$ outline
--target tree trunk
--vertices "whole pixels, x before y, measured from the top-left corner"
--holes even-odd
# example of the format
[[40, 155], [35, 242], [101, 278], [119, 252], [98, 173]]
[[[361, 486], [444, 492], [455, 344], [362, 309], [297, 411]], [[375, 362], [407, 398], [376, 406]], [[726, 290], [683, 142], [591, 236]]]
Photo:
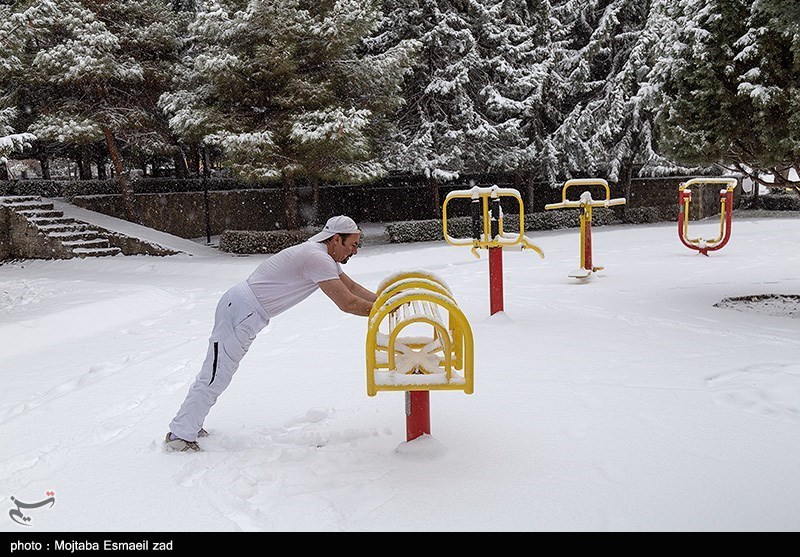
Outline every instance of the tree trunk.
[[519, 208], [524, 215], [525, 209], [529, 202], [526, 199], [528, 196], [526, 191], [523, 191], [523, 187], [525, 186], [525, 182], [524, 177], [521, 171], [517, 171], [513, 173], [513, 179], [514, 187], [519, 193], [522, 200], [522, 206]]
[[106, 171], [105, 158], [102, 154], [98, 154], [96, 158], [97, 170], [97, 178], [100, 180], [104, 180], [108, 178], [107, 172]]
[[525, 185], [526, 189], [526, 213], [533, 213], [538, 211], [535, 183], [535, 176], [533, 172], [527, 172], [526, 175]]
[[432, 218], [442, 218], [441, 211], [441, 205], [438, 184], [434, 177], [427, 177], [427, 184], [429, 192], [432, 214]]
[[285, 202], [286, 221], [287, 229], [292, 230], [296, 230], [299, 228], [298, 223], [298, 212], [294, 178], [292, 174], [288, 172], [283, 172], [283, 186]]
[[97, 178], [100, 180], [104, 180], [108, 178], [106, 168], [106, 164], [107, 156], [105, 146], [99, 142], [94, 145], [94, 160], [96, 164], [97, 168]]
[[747, 208], [752, 209], [758, 209], [762, 208], [762, 204], [760, 196], [760, 191], [761, 185], [755, 179], [751, 178], [752, 182], [752, 187], [753, 189], [748, 203]]
[[188, 176], [188, 169], [186, 161], [183, 152], [180, 148], [175, 148], [177, 149], [173, 157], [175, 168], [175, 177], [178, 179], [186, 179]]
[[9, 180], [9, 176], [8, 169], [6, 163], [2, 160], [0, 158], [0, 180], [8, 181]]
[[108, 127], [103, 127], [103, 132], [105, 137], [108, 150], [119, 184], [125, 209], [126, 217], [130, 222], [139, 223], [138, 216], [135, 209], [133, 192], [130, 188], [126, 174], [124, 173], [122, 161], [116, 141], [111, 131]]
[[42, 178], [45, 180], [50, 180], [51, 178], [49, 161], [49, 157], [45, 154], [43, 154], [37, 159], [39, 160], [42, 172]]
[[626, 202], [623, 208], [623, 214], [627, 214], [631, 206], [631, 197], [633, 166], [632, 162], [623, 164], [621, 175], [624, 197]]
[[320, 222], [319, 220], [320, 194], [320, 185], [318, 177], [313, 176], [310, 178], [312, 190], [312, 215], [311, 220], [312, 224], [316, 224]]
[[80, 180], [91, 180], [93, 176], [92, 177], [91, 163], [92, 159], [89, 145], [84, 145], [80, 147], [77, 160]]
[[189, 145], [188, 167], [188, 171], [191, 176], [200, 176], [200, 149], [197, 143], [193, 143]]
[[514, 188], [520, 193], [520, 197], [524, 199], [522, 190], [523, 182], [523, 178], [520, 172], [513, 172], [513, 180]]

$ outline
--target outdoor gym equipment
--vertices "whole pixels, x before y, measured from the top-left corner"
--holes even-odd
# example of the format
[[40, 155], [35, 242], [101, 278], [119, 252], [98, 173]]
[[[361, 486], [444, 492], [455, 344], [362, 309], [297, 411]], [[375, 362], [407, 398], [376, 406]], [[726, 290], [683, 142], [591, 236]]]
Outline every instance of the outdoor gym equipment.
[[[562, 189], [562, 202], [545, 205], [545, 209], [580, 208], [580, 267], [568, 274], [573, 278], [587, 278], [593, 273], [603, 269], [603, 267], [593, 265], [592, 256], [592, 244], [591, 233], [592, 211], [593, 207], [606, 207], [625, 204], [626, 200], [622, 198], [611, 199], [609, 186], [606, 180], [593, 178], [567, 180]], [[605, 200], [594, 200], [589, 191], [584, 191], [578, 200], [567, 200], [567, 189], [574, 186], [602, 186], [605, 190]]]
[[[468, 190], [455, 190], [448, 193], [443, 204], [443, 236], [449, 244], [459, 246], [472, 246], [471, 252], [479, 259], [478, 249], [485, 248], [489, 251], [490, 313], [492, 315], [503, 310], [503, 275], [502, 250], [519, 245], [523, 249], [531, 249], [544, 259], [544, 253], [524, 235], [524, 205], [518, 190], [509, 188], [475, 186]], [[471, 200], [471, 238], [454, 238], [448, 234], [447, 205], [454, 198], [465, 198]], [[517, 200], [519, 211], [519, 233], [506, 233], [503, 229], [503, 214], [500, 202], [501, 197], [511, 197]]]
[[[733, 203], [733, 193], [738, 181], [734, 178], [693, 178], [679, 185], [679, 199], [678, 232], [681, 242], [690, 249], [696, 250], [708, 257], [708, 252], [720, 249], [730, 240]], [[720, 235], [714, 239], [690, 238], [688, 234], [689, 209], [692, 198], [692, 192], [689, 188], [696, 186], [710, 185], [723, 184], [727, 187], [719, 191], [720, 201]]]
[[369, 315], [366, 346], [367, 394], [374, 397], [378, 391], [406, 391], [406, 412], [407, 442], [430, 432], [430, 415], [429, 390], [462, 390], [467, 394], [473, 394], [474, 347], [472, 331], [466, 318], [457, 305], [448, 286], [439, 278], [427, 271], [416, 271], [395, 274], [384, 280], [378, 288], [377, 298]]

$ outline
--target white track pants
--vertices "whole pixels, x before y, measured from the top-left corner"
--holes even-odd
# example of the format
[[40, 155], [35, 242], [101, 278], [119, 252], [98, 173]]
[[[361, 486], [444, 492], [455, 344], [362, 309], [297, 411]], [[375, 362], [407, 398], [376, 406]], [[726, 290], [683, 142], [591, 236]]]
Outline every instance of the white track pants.
[[219, 396], [229, 385], [241, 361], [258, 333], [268, 325], [269, 319], [247, 284], [243, 282], [233, 287], [222, 296], [216, 308], [214, 327], [210, 338], [208, 351], [203, 365], [178, 412], [170, 424], [170, 431], [179, 438], [189, 441], [195, 441], [207, 415]]

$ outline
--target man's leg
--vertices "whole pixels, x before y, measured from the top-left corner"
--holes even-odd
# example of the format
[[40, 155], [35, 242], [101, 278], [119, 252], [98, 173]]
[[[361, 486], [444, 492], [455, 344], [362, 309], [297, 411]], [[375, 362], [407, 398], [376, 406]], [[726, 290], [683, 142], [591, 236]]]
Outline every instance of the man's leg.
[[[256, 312], [252, 310], [248, 316], [248, 307], [243, 307], [240, 300], [227, 294], [220, 300], [215, 321], [215, 326], [204, 363], [177, 414], [170, 424], [170, 431], [177, 437], [186, 441], [195, 441], [207, 415], [219, 396], [229, 385], [240, 363], [256, 336], [268, 323]], [[220, 330], [226, 335], [220, 339]]]

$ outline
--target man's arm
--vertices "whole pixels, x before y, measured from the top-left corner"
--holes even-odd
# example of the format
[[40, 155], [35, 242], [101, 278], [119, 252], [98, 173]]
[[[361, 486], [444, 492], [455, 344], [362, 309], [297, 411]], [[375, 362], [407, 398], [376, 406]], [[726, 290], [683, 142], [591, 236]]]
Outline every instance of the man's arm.
[[377, 299], [377, 295], [360, 285], [343, 272], [339, 276], [342, 281], [349, 291], [355, 295], [368, 301], [373, 302]]
[[362, 316], [368, 316], [372, 307], [372, 303], [374, 296], [372, 301], [363, 298], [355, 294], [348, 288], [343, 280], [339, 279], [334, 279], [330, 280], [319, 282], [320, 289], [344, 312]]

